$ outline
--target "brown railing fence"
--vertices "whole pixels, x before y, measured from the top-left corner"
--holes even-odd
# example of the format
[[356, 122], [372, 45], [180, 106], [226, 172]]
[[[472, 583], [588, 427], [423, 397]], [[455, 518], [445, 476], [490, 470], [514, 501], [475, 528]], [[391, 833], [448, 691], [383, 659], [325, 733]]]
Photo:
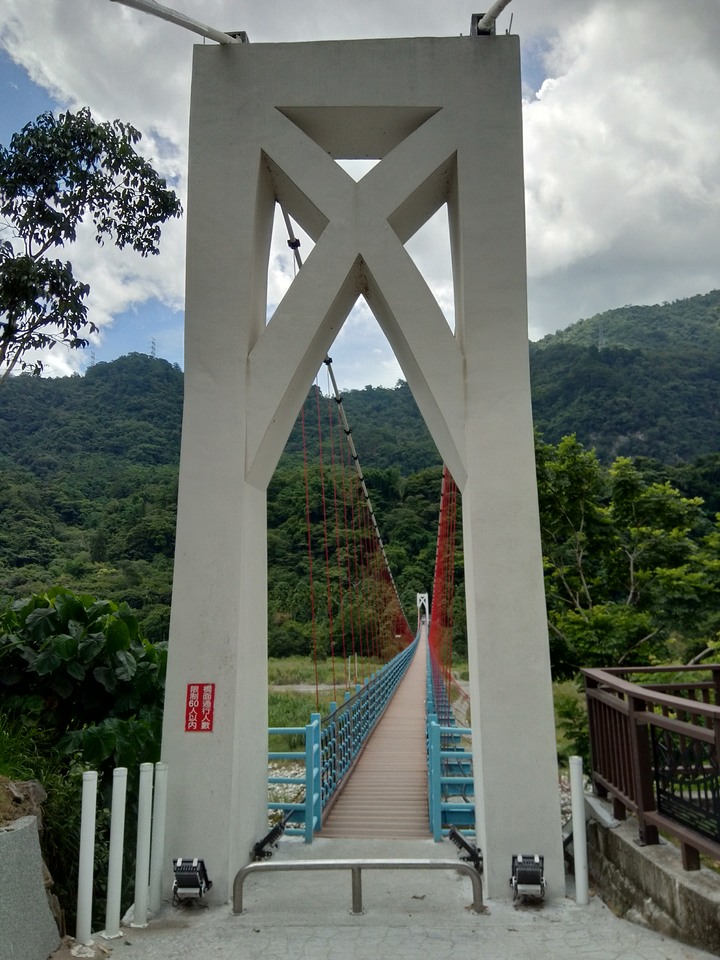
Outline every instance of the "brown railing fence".
[[637, 816], [641, 844], [657, 843], [659, 829], [679, 839], [684, 869], [699, 869], [701, 853], [720, 861], [720, 663], [707, 666], [582, 669], [585, 679], [592, 760], [592, 779], [596, 794], [612, 797], [614, 816], [623, 820], [628, 810]]

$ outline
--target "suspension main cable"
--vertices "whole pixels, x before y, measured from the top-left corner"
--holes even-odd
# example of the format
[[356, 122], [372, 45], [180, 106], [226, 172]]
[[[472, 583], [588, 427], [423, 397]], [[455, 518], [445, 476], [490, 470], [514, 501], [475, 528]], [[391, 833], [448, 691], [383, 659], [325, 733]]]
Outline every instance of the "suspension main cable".
[[390, 581], [398, 601], [402, 607], [398, 591], [391, 570], [375, 513], [373, 509], [365, 479], [359, 459], [343, 404], [343, 398], [339, 390], [332, 366], [332, 359], [328, 356], [322, 361], [326, 364], [333, 387], [334, 397], [337, 403], [354, 466], [366, 504], [368, 512]]
[[[372, 505], [359, 459], [343, 404], [343, 399], [337, 384], [332, 365], [332, 359], [327, 354], [323, 361], [326, 366], [332, 384], [335, 402], [337, 403], [355, 470], [357, 474], [370, 518], [380, 549], [391, 584], [401, 610], [407, 622], [400, 597], [390, 566], [376, 517]], [[288, 245], [293, 252], [298, 269], [302, 267], [303, 263], [300, 251], [300, 241], [295, 235], [290, 218], [281, 203], [279, 204], [288, 234]]]

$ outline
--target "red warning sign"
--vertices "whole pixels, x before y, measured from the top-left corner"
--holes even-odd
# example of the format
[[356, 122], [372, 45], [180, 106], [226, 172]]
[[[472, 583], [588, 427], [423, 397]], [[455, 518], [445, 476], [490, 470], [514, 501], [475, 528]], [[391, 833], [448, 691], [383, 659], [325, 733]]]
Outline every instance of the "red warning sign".
[[187, 685], [185, 727], [185, 732], [212, 732], [213, 728], [214, 712], [215, 683], [196, 683]]

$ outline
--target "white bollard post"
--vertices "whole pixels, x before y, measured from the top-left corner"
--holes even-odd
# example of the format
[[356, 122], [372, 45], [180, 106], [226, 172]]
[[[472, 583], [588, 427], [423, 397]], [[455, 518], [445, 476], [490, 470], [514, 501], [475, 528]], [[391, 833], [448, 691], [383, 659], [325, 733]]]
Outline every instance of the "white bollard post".
[[120, 922], [125, 825], [125, 818], [128, 768], [120, 767], [113, 770], [113, 785], [111, 811], [108, 875], [105, 928], [101, 935], [106, 939], [120, 938]]
[[140, 768], [140, 774], [138, 808], [136, 863], [133, 918], [132, 927], [147, 927], [148, 909], [149, 875], [151, 836], [152, 804], [153, 780], [153, 763], [141, 763]]
[[578, 756], [569, 757], [572, 810], [572, 819], [576, 905], [587, 905], [589, 900], [586, 828], [582, 758]]
[[162, 897], [162, 878], [164, 863], [164, 846], [167, 788], [168, 765], [164, 762], [157, 762], [155, 766], [155, 776], [152, 831], [150, 874], [149, 906], [152, 914], [156, 914], [160, 909]]
[[77, 906], [76, 939], [79, 943], [88, 945], [93, 943], [91, 936], [95, 833], [97, 794], [97, 771], [84, 771], [83, 776], [81, 814], [81, 826]]

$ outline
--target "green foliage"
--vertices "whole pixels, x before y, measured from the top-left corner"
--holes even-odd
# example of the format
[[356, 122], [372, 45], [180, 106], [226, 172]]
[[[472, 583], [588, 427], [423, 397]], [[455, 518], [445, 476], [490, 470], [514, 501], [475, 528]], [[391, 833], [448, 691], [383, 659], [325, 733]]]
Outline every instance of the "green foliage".
[[651, 482], [626, 458], [618, 458], [609, 469], [604, 468], [593, 451], [586, 451], [574, 436], [565, 438], [556, 446], [536, 441], [538, 485], [552, 659], [557, 675], [569, 675], [579, 667], [656, 662], [669, 656], [670, 645], [682, 635], [686, 647], [705, 642], [715, 628], [719, 594], [717, 537], [707, 533], [700, 499], [685, 497], [667, 482]]
[[581, 756], [585, 770], [591, 769], [590, 758], [590, 746], [587, 709], [584, 695], [575, 681], [567, 681], [553, 684], [553, 690], [556, 726], [558, 734], [558, 756], [561, 763], [566, 766], [571, 756]]
[[126, 839], [127, 877], [132, 873], [135, 788], [139, 763], [159, 759], [166, 656], [166, 643], [153, 644], [144, 639], [129, 606], [57, 588], [6, 604], [0, 613], [0, 774], [41, 780], [49, 797], [44, 807], [43, 853], [56, 882], [56, 890], [72, 928], [76, 895], [82, 769], [98, 769], [100, 790], [95, 861], [97, 902], [101, 903], [108, 852], [109, 798], [113, 767], [122, 766], [129, 768], [129, 829]]
[[54, 735], [59, 752], [77, 756], [95, 769], [108, 769], [115, 765], [134, 766], [142, 760], [158, 760], [166, 657], [166, 644], [150, 644], [141, 637], [137, 622], [127, 605], [77, 595], [58, 587], [45, 593], [8, 604], [0, 615], [0, 679], [4, 711], [11, 717], [28, 719]]
[[[43, 858], [53, 878], [53, 893], [59, 898], [68, 930], [74, 926], [79, 856], [82, 785], [83, 768], [72, 759], [61, 755], [57, 752], [54, 733], [28, 716], [12, 718], [0, 711], [0, 776], [13, 780], [38, 780], [48, 796], [42, 807], [43, 820], [40, 838]], [[109, 814], [101, 805], [97, 815], [96, 854], [96, 881], [100, 894], [104, 882], [103, 869], [107, 864]]]
[[[320, 712], [324, 717], [329, 711], [329, 700], [325, 697], [320, 703], [320, 707], [318, 711], [314, 694], [304, 693], [271, 691], [268, 696], [269, 727], [305, 727], [309, 722], [311, 713]], [[301, 750], [305, 744], [305, 734], [274, 734], [269, 737], [269, 749], [276, 752]]]
[[[315, 662], [310, 657], [284, 656], [279, 658], [269, 657], [268, 662], [268, 681], [270, 686], [305, 685], [314, 685], [316, 681], [324, 686], [335, 682], [342, 684], [344, 676], [344, 662], [336, 658], [334, 668], [331, 659], [322, 659]], [[380, 661], [362, 657], [351, 657], [350, 675], [353, 685], [355, 681], [355, 670], [361, 683], [382, 665]]]
[[42, 370], [41, 359], [24, 360], [28, 350], [51, 348], [59, 341], [74, 349], [88, 345], [87, 334], [98, 330], [88, 316], [85, 301], [90, 287], [75, 279], [71, 262], [52, 258], [52, 251], [60, 251], [76, 240], [78, 224], [91, 221], [99, 245], [109, 237], [119, 249], [128, 245], [142, 256], [158, 253], [161, 223], [182, 213], [178, 199], [135, 148], [142, 136], [134, 127], [119, 121], [96, 123], [86, 107], [74, 114], [69, 112], [56, 117], [46, 112], [13, 136], [9, 148], [0, 146], [0, 223], [10, 237], [0, 241], [0, 368], [6, 378], [16, 365], [38, 375]]
[[167, 640], [171, 589], [183, 381], [181, 370], [165, 361], [134, 353], [111, 364], [96, 364], [83, 376], [49, 380], [20, 376], [11, 378], [3, 387], [0, 408], [0, 515], [0, 597], [42, 592], [57, 583], [75, 591], [110, 597], [133, 606], [145, 636], [152, 641]]
[[[684, 463], [664, 468], [660, 465], [658, 479], [666, 479], [684, 491], [689, 497], [702, 497], [705, 513], [713, 519], [720, 511], [720, 453], [712, 453], [697, 457], [692, 463]], [[650, 465], [642, 465], [643, 472], [648, 474]]]
[[543, 350], [558, 343], [605, 348], [615, 346], [630, 349], [660, 348], [672, 350], [682, 343], [698, 349], [714, 350], [720, 347], [720, 289], [709, 293], [649, 306], [626, 306], [604, 312], [587, 319], [580, 320], [561, 331], [545, 337], [537, 343], [538, 349]]
[[317, 712], [325, 715], [329, 709], [329, 701], [326, 696], [321, 702], [320, 711], [317, 710], [315, 694], [284, 691], [271, 691], [268, 696], [269, 726], [279, 726], [283, 727], [304, 726], [309, 722], [310, 714]]
[[43, 752], [46, 751], [51, 740], [45, 731], [29, 718], [21, 717], [12, 718], [0, 712], [0, 776], [13, 780], [29, 780], [36, 777], [38, 769], [41, 765]]
[[720, 449], [720, 420], [717, 415], [717, 398], [720, 387], [720, 290], [700, 296], [651, 307], [622, 307], [579, 322], [530, 346], [534, 423], [548, 440], [556, 443], [565, 435], [576, 434], [583, 444], [593, 447], [605, 463], [619, 455], [650, 457], [668, 464], [714, 454]]

